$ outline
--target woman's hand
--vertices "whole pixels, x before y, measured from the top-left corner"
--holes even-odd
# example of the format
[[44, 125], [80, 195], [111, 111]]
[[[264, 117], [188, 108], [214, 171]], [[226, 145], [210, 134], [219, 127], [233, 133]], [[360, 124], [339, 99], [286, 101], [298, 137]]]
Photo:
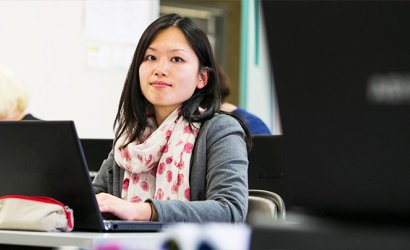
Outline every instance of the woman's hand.
[[100, 193], [96, 195], [99, 208], [102, 213], [110, 213], [122, 220], [135, 221], [149, 221], [151, 216], [151, 208], [150, 204], [146, 203], [134, 203], [130, 202], [109, 194], [105, 193]]

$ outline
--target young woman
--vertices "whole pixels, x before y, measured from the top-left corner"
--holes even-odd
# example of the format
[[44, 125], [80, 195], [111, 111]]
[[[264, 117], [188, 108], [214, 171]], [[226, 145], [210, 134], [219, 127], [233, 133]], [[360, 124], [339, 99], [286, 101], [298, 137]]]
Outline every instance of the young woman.
[[217, 67], [209, 41], [205, 33], [196, 26], [193, 21], [175, 14], [171, 14], [158, 19], [148, 26], [139, 42], [123, 88], [115, 123], [115, 137], [113, 150], [103, 164], [93, 182], [101, 212], [111, 214], [123, 220], [153, 220], [165, 222], [245, 222], [248, 202], [247, 171], [248, 164], [247, 149], [250, 139], [246, 126], [240, 121], [229, 115], [220, 112], [220, 97]]

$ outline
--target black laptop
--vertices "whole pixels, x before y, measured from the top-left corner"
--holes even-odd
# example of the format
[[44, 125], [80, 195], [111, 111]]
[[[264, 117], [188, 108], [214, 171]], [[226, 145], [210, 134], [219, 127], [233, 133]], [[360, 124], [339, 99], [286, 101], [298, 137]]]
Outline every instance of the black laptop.
[[283, 162], [282, 139], [283, 141], [282, 135], [252, 135], [252, 148], [248, 156], [249, 160], [248, 175], [248, 183], [249, 189], [259, 189], [268, 190], [276, 193], [282, 197], [286, 204], [288, 194], [286, 182], [287, 182], [287, 174]]
[[84, 153], [73, 121], [17, 121], [15, 122], [0, 122], [0, 166], [2, 174], [0, 176], [0, 195], [16, 194], [38, 196], [48, 196], [58, 200], [72, 208], [74, 212], [74, 231], [159, 231], [162, 227], [162, 223], [156, 222], [136, 222], [105, 220], [99, 210], [93, 190]]
[[282, 125], [284, 161], [293, 205], [322, 214], [355, 218], [368, 218], [372, 220], [405, 220], [410, 218], [410, 16], [410, 2], [406, 1], [263, 1], [262, 5], [275, 86]]

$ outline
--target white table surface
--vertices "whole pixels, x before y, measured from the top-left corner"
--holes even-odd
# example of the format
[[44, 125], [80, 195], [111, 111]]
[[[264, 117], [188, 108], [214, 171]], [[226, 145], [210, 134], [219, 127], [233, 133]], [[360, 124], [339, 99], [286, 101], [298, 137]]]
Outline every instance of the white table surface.
[[131, 243], [135, 246], [139, 246], [139, 249], [159, 249], [165, 239], [167, 234], [162, 232], [150, 232], [128, 233], [110, 233], [88, 232], [42, 232], [24, 231], [0, 230], [0, 244], [33, 246], [50, 247], [56, 247], [54, 248], [69, 246], [75, 246], [84, 249], [94, 249], [102, 245], [113, 244], [126, 245]]

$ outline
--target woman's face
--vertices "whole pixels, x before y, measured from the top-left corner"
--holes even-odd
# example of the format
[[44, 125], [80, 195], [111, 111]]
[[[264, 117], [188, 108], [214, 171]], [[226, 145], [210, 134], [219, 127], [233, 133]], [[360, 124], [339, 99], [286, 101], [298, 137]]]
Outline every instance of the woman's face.
[[161, 113], [167, 116], [169, 114], [185, 101], [191, 97], [196, 88], [202, 88], [206, 85], [208, 76], [206, 70], [199, 70], [199, 63], [198, 58], [181, 31], [175, 27], [171, 27], [159, 32], [153, 41], [148, 47], [145, 53], [144, 59], [139, 69], [141, 88], [143, 94], [149, 102], [153, 104], [156, 114]]

